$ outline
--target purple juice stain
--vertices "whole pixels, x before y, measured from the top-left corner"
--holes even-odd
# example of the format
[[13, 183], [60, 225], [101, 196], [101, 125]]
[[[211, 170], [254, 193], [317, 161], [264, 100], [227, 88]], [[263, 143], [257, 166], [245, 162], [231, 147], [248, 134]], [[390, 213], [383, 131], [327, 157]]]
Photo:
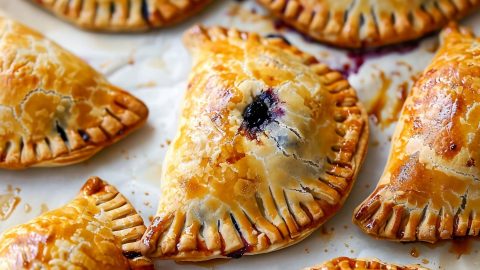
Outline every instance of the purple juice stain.
[[348, 78], [350, 75], [358, 73], [360, 69], [367, 60], [377, 58], [394, 53], [403, 54], [408, 53], [414, 50], [419, 47], [420, 41], [418, 40], [392, 45], [380, 47], [370, 48], [363, 48], [347, 51], [346, 55], [351, 62], [346, 64], [338, 71]]
[[251, 103], [246, 107], [243, 113], [243, 120], [242, 124], [240, 128], [240, 132], [247, 135], [251, 139], [256, 139], [257, 133], [265, 131], [263, 130], [278, 117], [283, 115], [283, 110], [279, 106], [279, 101], [278, 96], [274, 93], [273, 89], [268, 89], [255, 97]]
[[[337, 70], [347, 78], [353, 74], [357, 74], [364, 63], [368, 60], [384, 56], [393, 53], [404, 54], [412, 51], [418, 47], [421, 40], [414, 40], [398, 44], [382, 46], [383, 47], [364, 48], [349, 50], [335, 47], [329, 44], [323, 43], [323, 45], [331, 49], [339, 50], [343, 50], [350, 61]], [[275, 30], [280, 31], [290, 31], [299, 34], [305, 42], [313, 43], [317, 43], [318, 41], [290, 26], [280, 19], [276, 19], [273, 23]]]

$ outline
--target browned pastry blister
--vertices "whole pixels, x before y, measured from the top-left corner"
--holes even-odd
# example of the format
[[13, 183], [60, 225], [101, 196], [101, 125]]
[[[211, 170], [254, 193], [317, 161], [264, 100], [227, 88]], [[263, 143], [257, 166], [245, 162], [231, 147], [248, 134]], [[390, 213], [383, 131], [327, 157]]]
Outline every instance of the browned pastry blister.
[[45, 167], [66, 165], [80, 162], [89, 158], [105, 147], [123, 138], [132, 131], [140, 127], [147, 120], [148, 110], [143, 102], [126, 92], [112, 85], [108, 81], [85, 62], [35, 31], [10, 19], [0, 17], [0, 168], [15, 169], [30, 167]]
[[392, 264], [382, 262], [378, 260], [374, 259], [356, 259], [345, 257], [339, 257], [326, 262], [320, 265], [305, 268], [304, 270], [427, 270], [429, 269], [418, 265], [400, 266]]
[[165, 159], [161, 183], [161, 195], [157, 214], [142, 240], [145, 255], [167, 259], [195, 261], [265, 253], [289, 246], [305, 238], [339, 210], [347, 198], [365, 155], [368, 136], [367, 116], [354, 91], [344, 77], [278, 37], [265, 38], [255, 34], [217, 27], [204, 27], [196, 26], [185, 34], [185, 44], [193, 54], [194, 62], [177, 135], [173, 141]]
[[97, 31], [114, 32], [125, 32], [144, 31], [155, 28], [159, 28], [171, 25], [182, 21], [195, 14], [207, 6], [213, 0], [31, 0], [57, 16], [81, 28]]
[[288, 24], [316, 40], [332, 44], [336, 46], [353, 48], [377, 46], [392, 44], [419, 38], [446, 25], [451, 20], [459, 19], [476, 10], [480, 7], [480, 0], [412, 0], [408, 1], [390, 0], [341, 0], [257, 0]]
[[127, 199], [112, 186], [97, 177], [92, 177], [85, 184], [76, 198], [60, 208], [45, 213], [24, 224], [19, 225], [7, 230], [0, 235], [0, 269], [66, 269], [139, 270], [154, 270], [153, 265], [150, 260], [139, 253], [139, 241], [146, 228], [141, 217]]
[[480, 144], [480, 39], [465, 29], [452, 24], [442, 32], [440, 48], [432, 62], [415, 84], [404, 105], [393, 139], [389, 158], [383, 174], [375, 190], [355, 211], [353, 220], [365, 232], [376, 237], [399, 241], [419, 241], [434, 242], [441, 239], [469, 236], [478, 236], [480, 232], [480, 152], [477, 148]]

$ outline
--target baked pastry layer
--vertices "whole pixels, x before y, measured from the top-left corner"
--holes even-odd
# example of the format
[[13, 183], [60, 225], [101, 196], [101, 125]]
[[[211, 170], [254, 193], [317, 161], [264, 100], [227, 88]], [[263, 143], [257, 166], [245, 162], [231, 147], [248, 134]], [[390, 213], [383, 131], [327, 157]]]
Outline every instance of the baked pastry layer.
[[144, 31], [149, 29], [165, 27], [182, 21], [200, 11], [212, 1], [210, 0], [32, 0], [32, 1], [61, 18], [79, 27], [90, 30], [113, 32], [123, 32]]
[[77, 163], [89, 158], [100, 150], [124, 137], [144, 123], [148, 114], [148, 109], [141, 101], [124, 91], [112, 85], [100, 74], [83, 61], [34, 30], [7, 18], [0, 18], [0, 102], [0, 168], [19, 169], [32, 166], [48, 167]]
[[291, 245], [306, 237], [340, 209], [349, 193], [365, 154], [368, 134], [367, 116], [354, 91], [342, 75], [320, 63], [312, 56], [298, 50], [279, 37], [262, 37], [257, 34], [216, 27], [203, 28], [198, 26], [185, 33], [185, 44], [193, 54], [194, 62], [178, 131], [165, 159], [161, 185], [162, 192], [157, 215], [143, 237], [144, 254], [165, 259], [186, 260], [193, 261], [265, 253]]
[[480, 172], [479, 168], [480, 154], [478, 147], [480, 140], [479, 124], [480, 108], [480, 40], [464, 29], [451, 25], [442, 32], [440, 48], [433, 60], [413, 87], [404, 105], [392, 142], [392, 146], [387, 164], [376, 189], [355, 211], [353, 220], [363, 231], [376, 237], [402, 241], [421, 241], [434, 242], [441, 239], [468, 236], [478, 236], [480, 229]]
[[257, 0], [288, 24], [300, 31], [317, 40], [338, 46], [354, 48], [386, 45], [419, 38], [446, 25], [451, 20], [459, 19], [476, 10], [480, 7], [480, 0], [412, 0], [408, 1], [390, 0], [341, 0]]
[[112, 186], [96, 177], [92, 177], [86, 183], [77, 197], [62, 207], [45, 213], [26, 223], [7, 230], [0, 235], [0, 269], [57, 269], [148, 270], [154, 269], [150, 260], [142, 256], [138, 251], [138, 242], [146, 228], [142, 219], [127, 199]]
[[345, 257], [339, 257], [332, 260], [325, 262], [320, 265], [305, 268], [304, 270], [428, 270], [428, 269], [418, 265], [402, 266], [395, 265], [382, 262], [376, 259], [356, 259]]

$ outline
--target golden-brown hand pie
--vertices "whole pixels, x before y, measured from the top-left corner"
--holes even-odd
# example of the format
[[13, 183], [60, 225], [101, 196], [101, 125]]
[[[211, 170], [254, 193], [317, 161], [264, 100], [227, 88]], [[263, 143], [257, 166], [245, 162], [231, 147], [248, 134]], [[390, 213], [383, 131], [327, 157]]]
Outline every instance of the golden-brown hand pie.
[[351, 48], [386, 45], [419, 38], [446, 25], [448, 21], [461, 18], [476, 10], [480, 7], [480, 0], [412, 0], [406, 1], [400, 0], [269, 0], [257, 0], [288, 24], [300, 31], [317, 40], [338, 46]]
[[306, 270], [428, 270], [428, 269], [418, 265], [402, 266], [384, 263], [375, 259], [355, 259], [344, 257], [339, 257], [316, 266], [303, 269]]
[[57, 166], [77, 163], [89, 158], [100, 150], [124, 137], [130, 132], [141, 126], [147, 118], [148, 110], [142, 102], [131, 95], [107, 82], [105, 78], [76, 56], [60, 47], [40, 34], [12, 20], [0, 18], [0, 168], [17, 169], [33, 166]]
[[406, 101], [393, 138], [391, 151], [387, 164], [376, 189], [354, 212], [354, 221], [365, 232], [376, 237], [402, 241], [421, 241], [434, 242], [440, 239], [468, 236], [478, 236], [480, 231], [480, 152], [478, 148], [480, 144], [480, 40], [464, 29], [459, 29], [454, 24], [442, 32], [441, 46], [434, 59], [414, 86]]
[[151, 261], [138, 253], [138, 245], [141, 237], [146, 228], [142, 219], [127, 199], [112, 186], [96, 177], [88, 180], [77, 197], [63, 207], [47, 212], [24, 224], [12, 228], [0, 234], [0, 269], [62, 269], [143, 270], [154, 269]]
[[161, 183], [161, 195], [157, 215], [142, 239], [143, 253], [155, 257], [195, 261], [226, 257], [235, 257], [268, 252], [291, 245], [305, 238], [340, 209], [349, 193], [365, 154], [368, 131], [366, 114], [359, 103], [355, 92], [341, 74], [320, 63], [312, 56], [305, 54], [278, 37], [262, 38], [258, 34], [241, 32], [234, 29], [195, 27], [185, 34], [185, 42], [195, 58], [177, 135], [166, 156]]
[[184, 20], [198, 12], [213, 0], [105, 0], [31, 0], [56, 15], [72, 23], [79, 27], [90, 30], [114, 32], [121, 32], [144, 31], [150, 29], [163, 27], [177, 23]]

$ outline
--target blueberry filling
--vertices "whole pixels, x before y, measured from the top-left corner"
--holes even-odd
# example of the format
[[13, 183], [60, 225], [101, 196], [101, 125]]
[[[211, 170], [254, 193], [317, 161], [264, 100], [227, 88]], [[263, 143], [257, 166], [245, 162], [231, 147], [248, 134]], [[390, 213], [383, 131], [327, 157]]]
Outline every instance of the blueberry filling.
[[265, 36], [267, 37], [265, 38], [278, 38], [284, 41], [286, 44], [291, 45], [291, 44], [288, 39], [284, 36], [280, 34], [269, 34]]
[[148, 5], [146, 0], [143, 0], [142, 3], [141, 9], [143, 18], [144, 18], [144, 20], [148, 22], [149, 20], [149, 16], [150, 18], [149, 14]]
[[281, 116], [283, 112], [278, 106], [279, 102], [278, 98], [272, 89], [268, 89], [255, 97], [252, 102], [245, 109], [243, 113], [243, 122], [240, 129], [252, 139], [256, 138], [256, 133], [263, 132], [265, 128], [279, 116]]
[[[241, 236], [244, 247], [241, 248], [237, 250], [227, 254], [225, 255], [228, 257], [236, 259], [241, 258], [248, 250], [249, 245], [248, 244], [245, 239]], [[234, 215], [230, 214], [231, 219], [234, 225], [236, 230], [241, 234], [240, 228], [237, 222], [233, 216]]]
[[141, 256], [141, 253], [133, 251], [126, 251], [128, 252], [124, 252], [123, 255], [128, 259], [133, 259]]
[[56, 130], [57, 132], [61, 137], [64, 142], [68, 141], [68, 139], [64, 129], [60, 126], [58, 122], [56, 124]]
[[88, 142], [90, 140], [90, 136], [85, 132], [82, 130], [78, 130], [78, 131], [81, 136], [83, 140], [83, 141]]
[[236, 259], [241, 258], [247, 251], [247, 247], [244, 247], [240, 249], [233, 252], [227, 254], [226, 256], [231, 258]]

